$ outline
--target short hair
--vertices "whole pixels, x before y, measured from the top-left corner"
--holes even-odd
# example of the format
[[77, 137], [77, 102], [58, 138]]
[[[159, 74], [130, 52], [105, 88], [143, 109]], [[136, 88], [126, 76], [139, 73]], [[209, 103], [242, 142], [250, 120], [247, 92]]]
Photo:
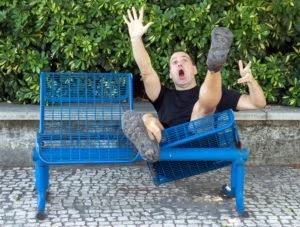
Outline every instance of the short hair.
[[[178, 49], [180, 50], [177, 50], [173, 51], [172, 55], [171, 56], [175, 53], [179, 52], [183, 52], [183, 53], [187, 54], [191, 61], [193, 65], [197, 65], [196, 64], [194, 57], [185, 51], [183, 50]], [[170, 62], [171, 58], [170, 56], [169, 62], [169, 66], [170, 66]]]

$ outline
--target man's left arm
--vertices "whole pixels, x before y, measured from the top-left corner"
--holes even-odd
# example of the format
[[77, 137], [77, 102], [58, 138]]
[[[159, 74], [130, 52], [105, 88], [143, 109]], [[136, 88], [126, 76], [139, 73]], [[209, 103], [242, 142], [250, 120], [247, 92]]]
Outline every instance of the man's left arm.
[[242, 61], [240, 59], [239, 64], [239, 68], [241, 77], [238, 81], [238, 83], [243, 84], [247, 84], [249, 91], [249, 95], [243, 94], [240, 98], [237, 104], [237, 110], [257, 109], [262, 108], [266, 106], [266, 99], [263, 92], [262, 88], [254, 78], [251, 72], [251, 62], [248, 63], [244, 69]]

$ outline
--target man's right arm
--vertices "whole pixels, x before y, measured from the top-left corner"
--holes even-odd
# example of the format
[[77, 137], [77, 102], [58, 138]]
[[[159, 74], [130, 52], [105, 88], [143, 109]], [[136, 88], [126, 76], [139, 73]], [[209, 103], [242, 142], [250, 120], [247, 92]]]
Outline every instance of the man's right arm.
[[125, 21], [128, 26], [132, 47], [134, 58], [137, 64], [142, 76], [145, 89], [146, 93], [148, 97], [151, 101], [155, 101], [158, 97], [161, 89], [161, 86], [159, 78], [155, 70], [153, 69], [149, 55], [146, 50], [142, 38], [143, 34], [145, 33], [152, 23], [151, 22], [144, 26], [142, 23], [143, 19], [143, 7], [140, 11], [139, 18], [134, 7], [131, 13], [128, 9], [128, 19], [124, 16]]

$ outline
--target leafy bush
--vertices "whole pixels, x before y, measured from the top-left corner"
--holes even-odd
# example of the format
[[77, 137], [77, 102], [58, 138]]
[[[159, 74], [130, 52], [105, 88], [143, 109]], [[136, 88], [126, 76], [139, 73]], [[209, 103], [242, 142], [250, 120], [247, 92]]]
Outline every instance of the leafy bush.
[[269, 103], [300, 106], [300, 4], [297, 0], [278, 1], [246, 0], [239, 1], [229, 0], [205, 0], [200, 2], [195, 0], [184, 1], [180, 0], [169, 1], [147, 0], [86, 0], [82, 1], [76, 0], [1, 0], [0, 5], [0, 87], [0, 101], [10, 101], [23, 103], [39, 103], [39, 71], [55, 71], [132, 72], [135, 76], [135, 82], [139, 84], [135, 88], [135, 95], [143, 95], [139, 72], [133, 59], [127, 28], [122, 17], [131, 6], [145, 6], [145, 22], [151, 21], [155, 22], [150, 28], [144, 38], [145, 43], [155, 68], [160, 76], [163, 83], [171, 85], [168, 75], [168, 59], [174, 50], [184, 50], [188, 52], [196, 59], [199, 75], [198, 79], [200, 84], [206, 73], [206, 67], [205, 62], [210, 43], [210, 31], [217, 26], [229, 27], [234, 32], [234, 41], [228, 61], [223, 71], [223, 81], [226, 86], [243, 91], [245, 86], [236, 85], [239, 76], [237, 60], [252, 61], [252, 67], [254, 75], [262, 86]]

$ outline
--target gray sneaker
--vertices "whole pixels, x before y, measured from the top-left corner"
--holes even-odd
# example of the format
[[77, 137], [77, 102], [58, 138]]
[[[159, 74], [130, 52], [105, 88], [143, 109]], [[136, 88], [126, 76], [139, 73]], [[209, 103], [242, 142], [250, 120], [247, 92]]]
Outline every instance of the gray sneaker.
[[123, 114], [122, 119], [122, 129], [124, 133], [127, 137], [135, 146], [139, 153], [143, 159], [149, 162], [155, 162], [159, 160], [160, 153], [159, 146], [158, 142], [155, 140], [151, 140], [149, 136], [146, 128], [143, 122], [142, 118], [142, 114], [137, 113], [133, 111], [127, 111]]
[[209, 71], [218, 72], [226, 61], [229, 50], [233, 40], [233, 35], [231, 31], [227, 28], [222, 27], [218, 27], [214, 29], [213, 30], [211, 34], [211, 44], [210, 49], [208, 54], [207, 63], [208, 69]]

